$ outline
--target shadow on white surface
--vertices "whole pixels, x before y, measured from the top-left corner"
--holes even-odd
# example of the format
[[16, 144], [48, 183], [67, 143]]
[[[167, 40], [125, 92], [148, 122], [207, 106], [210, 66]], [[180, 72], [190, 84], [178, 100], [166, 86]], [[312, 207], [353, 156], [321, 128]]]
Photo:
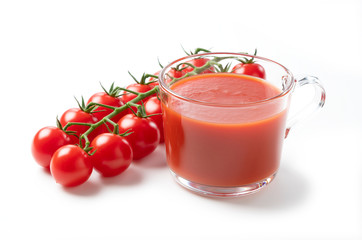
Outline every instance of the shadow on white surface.
[[64, 191], [71, 194], [78, 196], [89, 197], [87, 196], [92, 196], [97, 194], [101, 191], [102, 187], [99, 183], [91, 181], [86, 181], [85, 183], [79, 186], [75, 187], [67, 188], [69, 187], [63, 187]]
[[283, 166], [279, 171], [274, 180], [265, 188], [256, 193], [236, 198], [228, 199], [213, 199], [220, 202], [229, 203], [242, 206], [243, 207], [248, 207], [273, 210], [279, 210], [284, 209], [291, 208], [300, 204], [305, 201], [308, 195], [308, 180], [289, 166]]
[[44, 174], [50, 176], [48, 177], [52, 177], [51, 173], [49, 168], [41, 168], [41, 170]]
[[102, 187], [98, 182], [91, 181], [90, 179], [88, 180], [84, 183], [78, 186], [72, 187], [65, 187], [55, 182], [55, 181], [51, 174], [50, 169], [46, 168], [43, 168], [39, 170], [43, 173], [44, 176], [49, 177], [48, 181], [51, 181], [55, 185], [59, 187], [65, 192], [74, 195], [84, 197], [91, 196], [95, 195], [99, 193]]
[[105, 185], [115, 185], [122, 186], [135, 185], [141, 183], [143, 178], [141, 173], [131, 165], [128, 169], [119, 175], [118, 176], [110, 177], [105, 177], [99, 176], [100, 180], [101, 178], [101, 183]]
[[99, 194], [102, 189], [107, 186], [118, 186], [120, 187], [136, 185], [141, 183], [143, 178], [139, 170], [134, 167], [130, 166], [126, 171], [121, 174], [117, 176], [111, 177], [102, 177], [98, 172], [93, 171], [91, 178], [81, 185], [74, 187], [62, 187], [65, 192], [74, 195], [84, 197], [93, 196]]
[[134, 164], [140, 167], [147, 168], [163, 168], [167, 167], [166, 157], [165, 152], [166, 151], [165, 148], [164, 144], [160, 144], [156, 149], [156, 150], [149, 155], [144, 158], [133, 162], [133, 164]]

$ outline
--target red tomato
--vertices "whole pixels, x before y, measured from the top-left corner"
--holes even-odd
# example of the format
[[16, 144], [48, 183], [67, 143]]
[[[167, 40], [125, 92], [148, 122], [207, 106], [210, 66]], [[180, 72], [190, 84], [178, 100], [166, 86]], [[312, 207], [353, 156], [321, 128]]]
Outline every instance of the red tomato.
[[[169, 77], [175, 78], [179, 78], [185, 75], [185, 72], [178, 70], [174, 69], [176, 68], [171, 68], [171, 70], [166, 74], [165, 78], [165, 82], [168, 83], [172, 81], [173, 80]], [[153, 82], [155, 83], [147, 84], [150, 85], [152, 89], [153, 87], [158, 85], [158, 82]], [[157, 80], [157, 79], [152, 78], [149, 78], [149, 82]], [[154, 74], [155, 75], [159, 76], [160, 71], [159, 71]]]
[[93, 169], [92, 165], [91, 160], [86, 152], [79, 147], [75, 145], [65, 145], [57, 150], [53, 155], [50, 164], [50, 171], [56, 182], [66, 187], [72, 187], [77, 186], [87, 181], [91, 174]]
[[[151, 88], [151, 89], [156, 86], [158, 86], [158, 79], [154, 78], [155, 77], [150, 77], [149, 79], [148, 77], [148, 82], [154, 82], [152, 83], [148, 83], [148, 84]], [[160, 72], [161, 71], [157, 71], [157, 72], [152, 75], [158, 76]]]
[[[142, 93], [146, 92], [152, 89], [152, 87], [148, 85], [144, 84], [143, 84], [133, 83], [135, 84], [131, 84], [125, 88], [136, 92]], [[121, 100], [125, 103], [126, 103], [137, 97], [137, 95], [125, 91], [122, 93], [125, 93], [121, 96]], [[149, 97], [143, 100], [143, 101], [147, 100]]]
[[[128, 85], [126, 89], [141, 93], [146, 92], [152, 89], [152, 86], [147, 85], [145, 84], [141, 84], [136, 83], [134, 84]], [[124, 91], [124, 95], [121, 96], [122, 101], [125, 103], [126, 103], [137, 97], [137, 95]], [[141, 101], [136, 103], [142, 105], [142, 102], [145, 102], [149, 97], [146, 98]], [[133, 113], [130, 108], [127, 112], [126, 110], [125, 113], [129, 113], [131, 114]], [[137, 108], [135, 107], [131, 107], [134, 112], [137, 112]]]
[[[201, 67], [205, 65], [209, 60], [210, 59], [204, 58], [196, 58], [189, 61], [187, 62], [197, 67]], [[188, 66], [186, 64], [182, 66], [182, 68], [187, 67], [181, 71], [184, 73], [185, 74], [189, 72], [193, 71], [194, 68], [190, 66], [186, 67]], [[214, 71], [214, 67], [210, 67], [210, 68], [204, 71], [200, 73], [213, 73]]]
[[[171, 70], [166, 74], [165, 78], [165, 82], [168, 83], [172, 81], [172, 79], [173, 78], [180, 78], [182, 77], [187, 73], [182, 70], [176, 70], [175, 68], [171, 68]], [[173, 77], [171, 78], [169, 77]]]
[[144, 105], [145, 107], [145, 111], [147, 115], [157, 114], [159, 115], [150, 116], [149, 118], [153, 120], [156, 124], [160, 132], [160, 143], [164, 142], [163, 123], [162, 116], [161, 103], [158, 97], [152, 97], [146, 101]]
[[[98, 103], [114, 107], [120, 107], [124, 105], [120, 97], [115, 97], [110, 95], [105, 92], [100, 92], [91, 96], [88, 101], [87, 104], [92, 103], [90, 102]], [[93, 116], [94, 116], [99, 120], [103, 119], [106, 116], [113, 112], [113, 110], [105, 107], [97, 107]], [[121, 117], [125, 115], [127, 111], [122, 111], [122, 112], [110, 119], [114, 122], [117, 123]], [[103, 124], [97, 130], [98, 134], [102, 133], [109, 132], [106, 126]], [[109, 123], [107, 123], [108, 127], [112, 130], [113, 126]]]
[[124, 132], [129, 130], [133, 133], [125, 137], [131, 146], [133, 153], [133, 160], [138, 160], [148, 155], [154, 151], [157, 147], [159, 143], [160, 139], [160, 132], [155, 122], [149, 118], [144, 118], [138, 117], [133, 114], [128, 114], [122, 117], [118, 123], [120, 132]]
[[236, 65], [235, 65], [232, 70], [232, 73], [243, 74], [261, 78], [264, 79], [266, 78], [265, 69], [260, 64], [254, 63], [240, 63]]
[[69, 136], [62, 130], [56, 127], [44, 127], [38, 131], [34, 137], [31, 148], [33, 157], [40, 166], [47, 168], [49, 168], [52, 156], [56, 150], [65, 145], [71, 144], [71, 140]]
[[115, 134], [109, 133], [104, 133], [99, 135], [92, 141], [90, 146], [94, 148], [95, 151], [93, 155], [90, 156], [92, 162], [95, 169], [105, 177], [109, 177], [118, 175], [125, 171], [130, 165], [132, 161], [133, 157], [133, 153], [130, 145], [125, 138]]
[[179, 78], [185, 75], [186, 72], [178, 70], [174, 69], [176, 68], [171, 68], [171, 69], [167, 74], [172, 77], [175, 78]]
[[[98, 120], [93, 114], [85, 112], [78, 108], [72, 108], [63, 113], [63, 114], [60, 119], [60, 122], [63, 127], [69, 122], [77, 122], [93, 124], [97, 122]], [[77, 132], [75, 133], [78, 137], [88, 130], [89, 128], [88, 126], [80, 125], [73, 125], [68, 128], [67, 127], [67, 131], [73, 131]], [[97, 131], [93, 131], [88, 137], [89, 141], [92, 141], [97, 134]], [[71, 135], [70, 138], [71, 136], [72, 143], [77, 144], [79, 143], [79, 139], [76, 137]]]

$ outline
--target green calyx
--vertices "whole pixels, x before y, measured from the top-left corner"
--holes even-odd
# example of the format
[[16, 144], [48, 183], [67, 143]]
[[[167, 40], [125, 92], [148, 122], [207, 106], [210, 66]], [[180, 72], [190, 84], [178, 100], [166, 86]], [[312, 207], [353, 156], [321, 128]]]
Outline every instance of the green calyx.
[[188, 72], [183, 76], [179, 78], [175, 78], [171, 76], [168, 76], [173, 80], [168, 84], [171, 85], [178, 81], [187, 77], [193, 76], [199, 74], [208, 69], [211, 67], [216, 67], [217, 71], [223, 72], [224, 71], [228, 71], [230, 67], [230, 64], [227, 64], [225, 67], [220, 63], [219, 62], [226, 59], [239, 59], [236, 57], [232, 56], [228, 56], [226, 57], [214, 57], [207, 62], [203, 66], [199, 67], [197, 67], [189, 63], [181, 63], [177, 65], [177, 67], [182, 65], [183, 64], [194, 67], [193, 68], [193, 71], [189, 72]]
[[83, 96], [81, 97], [82, 101], [80, 102], [79, 103], [78, 99], [74, 97], [78, 105], [81, 110], [87, 113], [93, 113], [93, 111], [98, 107], [95, 105], [86, 105], [84, 100]]
[[183, 50], [188, 56], [198, 54], [202, 52], [208, 53], [212, 51], [202, 48], [197, 48], [193, 51], [188, 52], [182, 47], [184, 46], [181, 46]]
[[[255, 63], [254, 57], [253, 57], [249, 59], [246, 57], [241, 58], [243, 59], [239, 59], [237, 60], [244, 64], [250, 64]], [[255, 49], [253, 56], [256, 56], [257, 54], [257, 49]], [[245, 54], [247, 54], [246, 52]]]
[[[116, 135], [122, 136], [122, 137], [130, 135], [132, 132], [129, 131], [131, 130], [127, 130], [127, 131], [123, 133], [119, 133], [119, 125], [110, 119], [107, 116], [103, 118], [102, 121], [104, 121], [103, 123], [106, 127], [109, 133], [112, 133]], [[105, 123], [108, 123], [112, 125], [113, 126], [113, 130], [111, 130], [109, 126]]]
[[65, 127], [62, 126], [57, 116], [56, 120], [56, 124], [57, 128], [58, 128], [64, 132], [65, 133], [69, 135], [72, 135], [78, 138], [79, 138], [75, 131], [69, 131], [65, 130], [67, 129], [66, 125]]
[[171, 68], [177, 71], [182, 71], [187, 68], [190, 67], [194, 69], [196, 68], [196, 66], [188, 62], [185, 62], [181, 63], [177, 65], [175, 66], [177, 67]]
[[[146, 78], [150, 77], [154, 79], [158, 79], [159, 77], [157, 75], [149, 74], [144, 75], [146, 76]], [[151, 80], [153, 81], [149, 81], [145, 83], [145, 85], [149, 85], [149, 84], [157, 82], [157, 80]]]
[[[146, 113], [145, 108], [142, 100], [142, 105], [130, 102], [126, 103], [129, 107], [131, 111], [132, 111], [134, 115], [140, 118], [145, 118], [149, 116]], [[133, 108], [132, 109], [132, 105], [134, 107], [136, 107], [137, 111], [135, 112]]]
[[106, 90], [100, 82], [100, 84], [105, 93], [108, 94], [108, 95], [113, 97], [117, 97], [121, 96], [119, 87], [114, 87], [114, 81], [111, 85], [109, 90]]
[[164, 67], [161, 63], [159, 59], [160, 58], [157, 58], [158, 62], [159, 65], [162, 70]]
[[151, 77], [154, 78], [158, 79], [158, 76], [150, 74], [143, 73], [142, 78], [141, 76], [141, 80], [138, 80], [128, 71], [129, 74], [137, 84], [147, 85], [153, 82], [154, 82], [156, 81], [146, 82], [147, 79]]
[[[113, 117], [132, 106], [136, 106], [138, 109], [139, 104], [135, 104], [138, 102], [152, 95], [153, 95], [159, 91], [159, 87], [155, 86], [154, 88], [147, 92], [143, 93], [139, 93], [135, 92], [138, 96], [120, 107], [113, 107], [107, 106], [112, 109], [114, 110], [108, 115], [103, 118], [96, 123], [92, 124], [82, 124], [89, 126], [89, 128], [86, 132], [81, 135], [81, 139], [85, 139], [85, 144], [84, 149], [88, 148], [90, 144], [89, 140], [87, 136], [93, 131], [100, 126], [100, 125], [105, 124], [108, 122], [114, 127], [113, 131], [112, 131], [108, 128], [110, 132], [112, 132], [118, 134], [118, 125], [111, 120]], [[98, 103], [92, 103], [94, 104], [89, 104], [89, 106], [98, 106], [107, 107], [106, 105], [96, 104]], [[78, 125], [81, 123], [77, 123], [73, 122], [74, 123], [68, 123], [66, 127], [68, 127], [72, 125]], [[121, 90], [125, 90], [126, 89], [118, 88]], [[144, 116], [148, 116], [144, 112]], [[132, 134], [129, 132], [125, 134]], [[142, 111], [140, 114], [142, 115]]]
[[226, 72], [224, 73], [230, 72], [231, 64], [232, 63], [227, 63], [224, 67], [222, 64], [218, 64], [214, 66], [216, 72], [222, 73], [220, 72]]

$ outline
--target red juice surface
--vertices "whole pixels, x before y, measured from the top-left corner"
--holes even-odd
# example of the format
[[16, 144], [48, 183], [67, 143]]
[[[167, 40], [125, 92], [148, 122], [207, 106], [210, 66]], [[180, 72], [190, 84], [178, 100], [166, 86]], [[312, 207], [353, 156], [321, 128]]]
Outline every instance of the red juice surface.
[[[168, 164], [172, 171], [181, 177], [193, 182], [207, 185], [228, 187], [235, 186], [240, 186], [260, 181], [274, 174], [278, 170], [285, 130], [285, 124], [287, 108], [279, 100], [270, 100], [264, 103], [254, 104], [256, 102], [275, 97], [282, 91], [264, 80], [249, 76], [226, 73], [216, 73], [214, 74], [202, 74], [186, 78], [176, 83], [171, 86], [172, 91], [184, 97], [203, 102], [214, 103], [214, 107], [209, 104], [197, 104], [192, 101], [184, 101], [171, 96], [167, 102], [163, 101], [163, 110], [166, 152]], [[244, 104], [237, 107], [234, 104]]]

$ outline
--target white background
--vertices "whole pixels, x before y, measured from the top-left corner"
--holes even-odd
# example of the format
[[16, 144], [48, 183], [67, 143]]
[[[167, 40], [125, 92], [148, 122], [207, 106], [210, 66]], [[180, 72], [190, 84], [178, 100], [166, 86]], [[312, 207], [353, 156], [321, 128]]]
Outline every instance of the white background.
[[[0, 239], [245, 239], [362, 239], [362, 115], [361, 110], [362, 66], [362, 1], [212, 1], [90, 1], [38, 1], [9, 1], [0, 2], [0, 117], [1, 130], [0, 145]], [[103, 180], [95, 171], [87, 183], [77, 188], [66, 189], [55, 183], [51, 176], [34, 162], [30, 150], [32, 138], [41, 127], [55, 124], [55, 119], [67, 109], [76, 106], [73, 96], [87, 98], [100, 89], [99, 81], [108, 87], [113, 82], [122, 87], [131, 82], [127, 70], [139, 77], [143, 72], [153, 73], [158, 70], [157, 57], [164, 64], [184, 55], [181, 45], [186, 49], [201, 47], [217, 51], [252, 52], [258, 47], [258, 55], [273, 59], [285, 65], [296, 75], [317, 75], [323, 82], [327, 91], [327, 101], [324, 109], [291, 133], [285, 142], [281, 168], [275, 180], [265, 189], [253, 195], [228, 200], [205, 198], [186, 191], [174, 182], [166, 166], [163, 146], [139, 164], [133, 164], [122, 176]]]

